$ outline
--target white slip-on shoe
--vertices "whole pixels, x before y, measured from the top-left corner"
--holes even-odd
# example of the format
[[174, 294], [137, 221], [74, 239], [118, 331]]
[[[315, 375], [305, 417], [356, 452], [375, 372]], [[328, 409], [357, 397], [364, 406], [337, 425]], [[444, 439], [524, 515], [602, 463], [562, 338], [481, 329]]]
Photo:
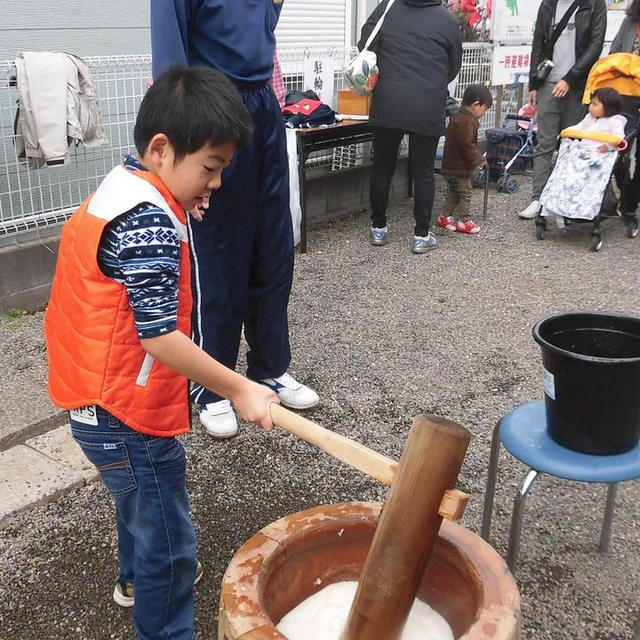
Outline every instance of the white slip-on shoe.
[[229, 438], [235, 436], [238, 430], [238, 426], [236, 416], [229, 400], [225, 399], [217, 402], [207, 404], [201, 407], [199, 416], [201, 423], [207, 432], [212, 436], [218, 438]]
[[132, 583], [123, 583], [118, 580], [115, 584], [113, 594], [113, 600], [120, 606], [126, 608], [133, 607], [135, 603], [134, 594], [134, 588]]
[[288, 373], [284, 374], [276, 378], [261, 379], [260, 382], [273, 390], [278, 396], [282, 404], [286, 407], [294, 409], [307, 409], [313, 407], [319, 403], [319, 395], [311, 388], [298, 382]]
[[526, 208], [519, 213], [519, 218], [524, 219], [533, 219], [537, 217], [541, 210], [541, 206], [539, 200], [533, 200]]

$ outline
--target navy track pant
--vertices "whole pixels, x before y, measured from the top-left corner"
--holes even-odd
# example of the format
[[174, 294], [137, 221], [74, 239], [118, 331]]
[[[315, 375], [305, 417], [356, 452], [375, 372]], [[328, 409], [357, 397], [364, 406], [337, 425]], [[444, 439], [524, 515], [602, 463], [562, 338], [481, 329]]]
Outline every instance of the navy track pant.
[[[194, 341], [210, 355], [228, 367], [235, 368], [243, 323], [249, 349], [247, 377], [258, 379], [282, 375], [289, 367], [290, 355], [287, 310], [293, 275], [293, 236], [289, 203], [289, 183], [286, 144], [283, 120], [277, 101], [270, 86], [266, 84], [240, 90], [246, 105], [253, 117], [255, 129], [250, 145], [237, 153], [229, 167], [223, 172], [221, 188], [212, 194], [209, 208], [202, 222], [190, 221], [194, 298], [193, 329]], [[201, 405], [220, 400], [219, 396], [199, 386], [193, 386], [191, 399]]]

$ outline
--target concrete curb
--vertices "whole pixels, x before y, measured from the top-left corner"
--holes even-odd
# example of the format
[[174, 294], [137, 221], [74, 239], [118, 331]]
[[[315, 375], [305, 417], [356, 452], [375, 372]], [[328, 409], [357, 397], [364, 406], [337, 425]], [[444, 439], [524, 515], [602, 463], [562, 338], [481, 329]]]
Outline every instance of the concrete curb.
[[32, 438], [21, 444], [0, 452], [0, 529], [4, 528], [18, 513], [35, 506], [52, 501], [70, 490], [83, 486], [98, 479], [99, 475], [97, 471], [88, 461], [80, 448], [71, 437], [67, 424], [56, 429]]
[[34, 423], [26, 425], [22, 428], [0, 437], [0, 452], [4, 451], [19, 444], [23, 443], [30, 438], [38, 436], [64, 424], [68, 422], [68, 412], [65, 410], [55, 410], [44, 418]]

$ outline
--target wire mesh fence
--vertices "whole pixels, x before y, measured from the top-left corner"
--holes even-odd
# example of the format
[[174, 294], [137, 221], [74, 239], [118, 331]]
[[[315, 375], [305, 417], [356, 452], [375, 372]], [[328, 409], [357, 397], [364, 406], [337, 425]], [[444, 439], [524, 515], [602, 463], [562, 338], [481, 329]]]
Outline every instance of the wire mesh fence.
[[17, 89], [10, 80], [14, 70], [13, 62], [0, 62], [4, 82], [0, 89], [0, 237], [49, 226], [65, 220], [83, 199], [96, 188], [108, 171], [133, 149], [133, 126], [138, 107], [145, 90], [145, 84], [150, 75], [150, 56], [136, 55], [132, 56], [94, 57], [85, 59], [90, 67], [99, 97], [102, 123], [110, 144], [91, 149], [73, 145], [69, 149], [69, 162], [62, 166], [31, 169], [18, 159], [16, 153], [16, 136], [14, 131], [18, 96]]
[[[123, 156], [134, 151], [133, 128], [137, 111], [151, 74], [151, 58], [148, 54], [86, 58], [98, 93], [102, 123], [110, 144], [91, 149], [73, 145], [69, 150], [69, 162], [62, 166], [30, 169], [16, 157], [15, 123], [18, 95], [15, 83], [10, 81], [15, 70], [13, 61], [0, 61], [0, 240], [28, 231], [46, 228], [64, 221], [89, 193], [95, 189], [108, 171], [122, 160]], [[346, 87], [342, 67], [356, 53], [354, 48], [334, 49], [293, 49], [282, 52], [281, 63], [287, 91], [305, 89], [304, 62], [306, 56], [331, 58], [335, 61], [334, 82], [334, 106], [338, 90]], [[455, 90], [455, 97], [459, 99], [468, 85], [475, 83], [489, 84], [491, 72], [491, 43], [465, 43], [462, 69]], [[362, 148], [345, 148], [311, 158], [311, 164], [339, 169], [363, 162], [367, 155]], [[495, 107], [483, 118], [482, 127], [492, 126], [496, 121]], [[508, 106], [507, 101], [498, 101], [498, 108]]]

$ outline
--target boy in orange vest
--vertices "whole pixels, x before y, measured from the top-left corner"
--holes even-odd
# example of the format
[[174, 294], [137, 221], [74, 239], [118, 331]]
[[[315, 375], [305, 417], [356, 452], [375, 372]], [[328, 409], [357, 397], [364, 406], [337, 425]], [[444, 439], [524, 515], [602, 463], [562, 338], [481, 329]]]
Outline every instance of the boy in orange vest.
[[247, 379], [215, 361], [190, 340], [191, 299], [188, 210], [198, 218], [212, 191], [220, 187], [222, 170], [229, 165], [236, 150], [249, 143], [253, 123], [236, 89], [221, 73], [205, 68], [172, 68], [162, 75], [144, 96], [133, 132], [139, 158], [127, 157], [123, 164], [113, 169], [64, 226], [45, 326], [49, 365], [49, 393], [54, 404], [70, 410], [71, 432], [115, 498], [120, 569], [113, 596], [121, 606], [134, 606], [134, 624], [141, 640], [194, 640], [193, 585], [201, 576], [185, 483], [185, 453], [176, 436], [188, 432], [190, 426], [189, 379], [231, 400], [240, 416], [271, 430], [269, 403], [279, 401], [271, 389]]

